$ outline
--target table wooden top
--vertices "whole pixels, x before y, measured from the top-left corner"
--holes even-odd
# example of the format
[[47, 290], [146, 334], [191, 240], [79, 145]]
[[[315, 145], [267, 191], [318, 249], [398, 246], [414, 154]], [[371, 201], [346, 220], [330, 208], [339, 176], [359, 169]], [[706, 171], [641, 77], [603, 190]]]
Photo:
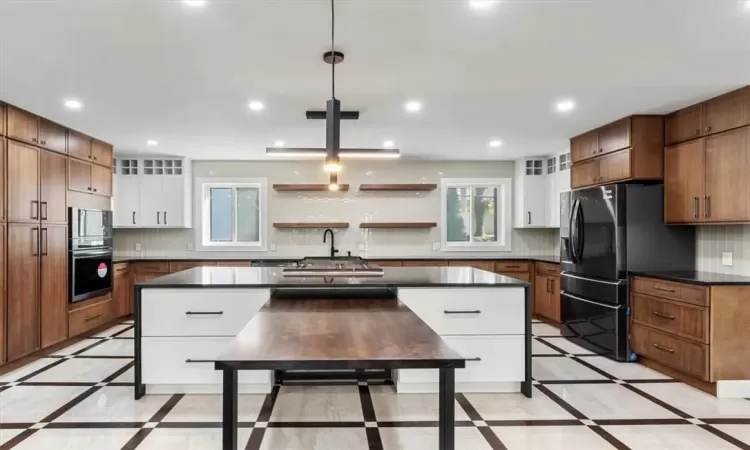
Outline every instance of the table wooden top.
[[413, 312], [397, 299], [305, 300], [272, 299], [256, 314], [231, 343], [228, 348], [216, 361], [215, 368], [220, 369], [230, 368], [250, 370], [329, 369], [348, 369], [443, 368], [465, 368], [465, 359], [445, 344], [443, 340]]

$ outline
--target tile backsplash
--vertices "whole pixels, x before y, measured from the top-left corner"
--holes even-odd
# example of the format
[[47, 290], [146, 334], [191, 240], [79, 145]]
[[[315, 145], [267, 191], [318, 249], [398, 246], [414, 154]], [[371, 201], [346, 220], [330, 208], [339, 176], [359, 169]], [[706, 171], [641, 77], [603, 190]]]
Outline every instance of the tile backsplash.
[[[512, 250], [508, 252], [444, 252], [433, 249], [433, 244], [440, 241], [440, 228], [413, 230], [361, 230], [358, 223], [373, 221], [413, 221], [440, 222], [440, 191], [424, 192], [358, 192], [358, 186], [363, 183], [440, 183], [440, 178], [513, 178], [513, 162], [371, 161], [346, 161], [340, 181], [351, 185], [349, 192], [334, 193], [322, 192], [276, 192], [270, 188], [273, 183], [325, 183], [325, 177], [320, 162], [298, 161], [193, 161], [192, 166], [193, 179], [230, 177], [267, 178], [269, 187], [267, 224], [270, 241], [276, 251], [258, 252], [210, 252], [189, 250], [189, 246], [196, 248], [196, 229], [115, 229], [115, 253], [122, 256], [178, 258], [290, 258], [308, 255], [327, 255], [329, 246], [322, 242], [322, 230], [277, 230], [269, 225], [275, 222], [350, 222], [350, 229], [336, 231], [336, 246], [344, 256], [349, 251], [354, 255], [372, 258], [383, 257], [451, 257], [533, 255], [556, 254], [559, 231], [555, 229], [512, 229]], [[198, 210], [194, 208], [194, 224], [198, 223]], [[141, 251], [134, 250], [139, 243]]]
[[[719, 226], [702, 226], [697, 228], [696, 243], [696, 269], [702, 271], [750, 276], [750, 225], [723, 225]], [[732, 266], [723, 266], [722, 261], [723, 252], [732, 252]]]

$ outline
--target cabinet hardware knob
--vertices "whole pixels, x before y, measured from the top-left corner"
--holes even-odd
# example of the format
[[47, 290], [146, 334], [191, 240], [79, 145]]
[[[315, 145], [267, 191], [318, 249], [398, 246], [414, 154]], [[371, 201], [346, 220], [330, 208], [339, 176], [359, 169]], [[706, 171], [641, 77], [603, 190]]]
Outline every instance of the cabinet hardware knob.
[[46, 145], [46, 140], [42, 140], [41, 143], [41, 144]]
[[97, 189], [95, 188], [92, 190], [95, 192], [97, 192]]
[[700, 135], [700, 129], [696, 129], [695, 131], [695, 135], [697, 136]]
[[598, 153], [602, 153], [603, 151], [604, 150], [600, 148], [598, 151]]
[[712, 127], [710, 126], [706, 126], [705, 130], [706, 132], [710, 132], [712, 129]]
[[89, 187], [86, 189], [90, 191], [93, 189], [90, 187]]
[[36, 138], [32, 138], [32, 142], [37, 143], [38, 141], [38, 139]]
[[671, 320], [675, 320], [675, 316], [673, 315], [669, 315], [661, 313], [657, 311], [653, 311], [653, 315], [664, 319]]
[[659, 345], [657, 344], [653, 344], [653, 347], [659, 350], [664, 351], [669, 353], [673, 353], [676, 351], [673, 349], [667, 348]]

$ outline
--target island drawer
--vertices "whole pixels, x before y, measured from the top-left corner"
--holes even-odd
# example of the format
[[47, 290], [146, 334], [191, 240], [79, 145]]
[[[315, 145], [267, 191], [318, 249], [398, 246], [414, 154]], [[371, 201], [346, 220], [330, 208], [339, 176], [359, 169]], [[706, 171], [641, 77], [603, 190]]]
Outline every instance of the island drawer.
[[142, 336], [223, 336], [234, 337], [269, 299], [271, 293], [266, 289], [152, 289], [141, 290], [141, 312]]
[[[228, 348], [232, 338], [204, 338], [143, 338], [141, 342], [142, 378], [144, 384], [222, 384], [222, 371], [215, 370], [213, 361]], [[238, 372], [238, 383], [270, 383], [270, 371], [252, 371], [248, 370]]]
[[702, 306], [709, 306], [709, 291], [707, 287], [674, 282], [658, 279], [635, 277], [632, 280], [632, 291], [643, 294], [675, 300]]
[[709, 314], [707, 308], [649, 296], [641, 294], [633, 293], [631, 298], [632, 316], [632, 321], [663, 331], [705, 343], [709, 343]]
[[528, 262], [522, 261], [496, 261], [494, 264], [494, 272], [529, 272], [530, 266]]
[[631, 347], [636, 353], [678, 370], [692, 375], [703, 380], [709, 380], [709, 346], [685, 339], [634, 323], [631, 327]]
[[[465, 369], [456, 369], [456, 383], [464, 383], [516, 382], [525, 380], [525, 341], [523, 336], [450, 336], [443, 339], [450, 347], [467, 359]], [[398, 371], [398, 383], [438, 383], [438, 369], [403, 369]]]
[[499, 288], [425, 289], [399, 289], [399, 299], [405, 304], [439, 335], [523, 335], [525, 331], [525, 290], [521, 287], [497, 287]]

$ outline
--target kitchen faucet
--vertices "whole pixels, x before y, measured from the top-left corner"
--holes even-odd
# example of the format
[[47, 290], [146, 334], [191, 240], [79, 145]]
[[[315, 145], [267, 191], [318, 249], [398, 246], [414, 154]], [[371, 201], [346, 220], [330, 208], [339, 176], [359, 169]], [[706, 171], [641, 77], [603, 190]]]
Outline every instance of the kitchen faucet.
[[324, 231], [324, 233], [323, 242], [326, 243], [326, 239], [329, 232], [330, 232], [331, 237], [330, 258], [333, 259], [335, 258], [335, 254], [340, 250], [334, 248], [335, 237], [334, 239], [334, 234], [333, 230], [329, 228]]

